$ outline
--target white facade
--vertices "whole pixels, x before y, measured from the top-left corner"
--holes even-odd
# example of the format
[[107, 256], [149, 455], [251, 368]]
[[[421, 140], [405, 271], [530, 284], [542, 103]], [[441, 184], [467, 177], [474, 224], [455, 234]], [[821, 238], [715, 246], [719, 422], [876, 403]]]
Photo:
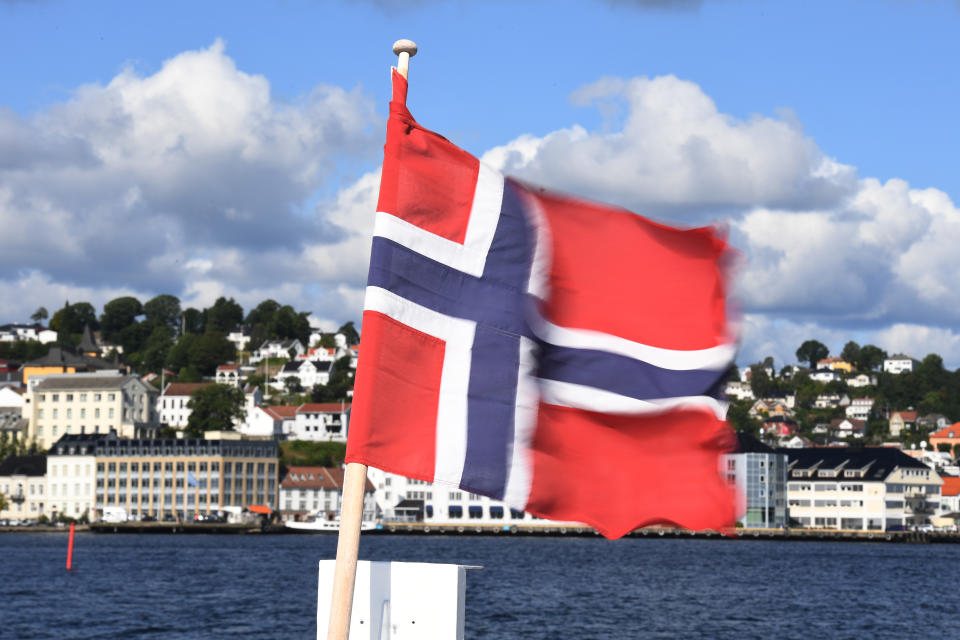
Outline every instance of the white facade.
[[[8, 458], [5, 466], [21, 468], [6, 470], [0, 477], [0, 493], [6, 497], [8, 504], [7, 508], [0, 511], [0, 518], [25, 521], [32, 521], [49, 512], [45, 509], [46, 499], [46, 481], [42, 471], [42, 456], [27, 456], [18, 458], [21, 460], [34, 459], [28, 470], [15, 463], [16, 458]], [[39, 468], [34, 465], [41, 461]]]
[[869, 386], [876, 386], [877, 382], [876, 376], [863, 373], [850, 377], [846, 379], [847, 386], [853, 388], [859, 388]]
[[829, 369], [819, 369], [811, 372], [809, 375], [810, 379], [818, 382], [827, 383], [837, 380], [840, 380], [840, 375], [835, 370]]
[[899, 355], [885, 359], [883, 365], [883, 371], [893, 374], [898, 375], [905, 372], [912, 372], [914, 368], [914, 360], [908, 356]]
[[751, 400], [755, 399], [752, 389], [748, 383], [737, 381], [731, 381], [726, 384], [725, 391], [726, 396], [730, 398], [735, 398], [738, 400]]
[[11, 324], [0, 327], [0, 342], [37, 341], [45, 344], [56, 341], [57, 337], [57, 332], [38, 325], [25, 325]]
[[287, 380], [293, 378], [298, 380], [303, 389], [308, 390], [318, 385], [325, 385], [329, 382], [331, 365], [331, 361], [311, 360], [295, 360], [286, 364], [281, 371], [276, 374], [276, 383], [270, 383], [273, 387], [281, 390], [285, 389]]
[[[189, 405], [192, 393], [196, 390], [208, 386], [213, 383], [169, 383], [156, 400], [156, 412], [161, 423], [167, 426], [181, 429], [186, 427], [192, 410]], [[258, 387], [244, 389], [244, 408], [246, 416], [251, 416], [254, 408], [262, 404], [262, 393]], [[234, 427], [239, 430], [244, 420], [234, 420]]]
[[239, 367], [236, 365], [222, 365], [217, 368], [215, 375], [215, 383], [235, 386], [239, 386], [240, 380]]
[[28, 440], [35, 440], [41, 449], [48, 449], [64, 434], [101, 433], [116, 432], [118, 436], [128, 438], [149, 436], [158, 421], [155, 409], [157, 391], [135, 376], [127, 376], [114, 372], [31, 375], [25, 400], [25, 409], [30, 415], [27, 436]]
[[290, 439], [317, 441], [326, 441], [347, 442], [348, 420], [347, 414], [351, 405], [344, 403], [308, 403], [298, 407], [293, 426], [293, 432], [288, 435]]
[[47, 459], [47, 490], [49, 511], [75, 518], [87, 513], [89, 519], [93, 520], [95, 515], [96, 493], [95, 459], [93, 455], [55, 455], [51, 453]]
[[845, 412], [848, 418], [865, 421], [868, 420], [873, 407], [874, 401], [872, 398], [854, 398], [846, 409]]
[[305, 349], [301, 342], [296, 338], [291, 340], [272, 340], [264, 342], [251, 356], [249, 362], [253, 363], [268, 358], [282, 358], [289, 359], [305, 353]]

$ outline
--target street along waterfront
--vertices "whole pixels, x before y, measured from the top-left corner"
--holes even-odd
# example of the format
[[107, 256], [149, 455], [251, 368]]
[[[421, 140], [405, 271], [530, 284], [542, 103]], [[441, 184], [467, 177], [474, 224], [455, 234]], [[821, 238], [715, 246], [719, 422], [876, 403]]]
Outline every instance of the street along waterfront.
[[[954, 545], [844, 544], [823, 541], [804, 544], [770, 541], [636, 537], [611, 542], [597, 537], [390, 536], [362, 536], [360, 555], [362, 559], [461, 563], [485, 567], [467, 574], [466, 631], [468, 638], [663, 638], [685, 636], [720, 638], [803, 637], [951, 637], [954, 612], [935, 594], [942, 585], [935, 569], [960, 561], [960, 548]], [[77, 534], [72, 573], [65, 570], [66, 535], [47, 533], [11, 533], [0, 537], [1, 637], [75, 639], [113, 637], [162, 638], [315, 638], [317, 561], [335, 556], [335, 538], [318, 536], [112, 535]]]

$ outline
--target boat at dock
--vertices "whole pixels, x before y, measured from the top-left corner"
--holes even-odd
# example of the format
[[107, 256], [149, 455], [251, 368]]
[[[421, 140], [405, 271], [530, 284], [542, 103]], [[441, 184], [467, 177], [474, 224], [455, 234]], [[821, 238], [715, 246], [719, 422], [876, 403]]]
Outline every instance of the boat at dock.
[[[299, 521], [288, 521], [284, 522], [284, 527], [295, 531], [299, 531], [307, 533], [329, 533], [334, 534], [338, 532], [340, 523], [339, 514], [320, 510], [312, 513], [306, 519]], [[375, 519], [369, 518], [364, 513], [364, 517], [361, 523], [360, 532], [376, 530], [380, 524]]]

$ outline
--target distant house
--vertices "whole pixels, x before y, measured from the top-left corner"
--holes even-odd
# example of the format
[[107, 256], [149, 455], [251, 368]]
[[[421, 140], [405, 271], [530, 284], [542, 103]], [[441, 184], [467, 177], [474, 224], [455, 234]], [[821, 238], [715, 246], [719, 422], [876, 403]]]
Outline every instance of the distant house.
[[791, 418], [781, 415], [777, 415], [766, 418], [762, 423], [761, 430], [765, 437], [781, 439], [789, 438], [796, 435], [797, 423]]
[[941, 429], [950, 425], [952, 421], [942, 414], [936, 413], [931, 413], [917, 418], [916, 426], [923, 431], [931, 431]]
[[241, 327], [229, 333], [226, 337], [227, 340], [233, 344], [238, 352], [246, 350], [251, 338], [249, 330], [247, 327]]
[[239, 386], [240, 382], [240, 375], [238, 365], [221, 365], [217, 367], [215, 375], [215, 382], [219, 384], [224, 384], [234, 386]]
[[305, 349], [302, 343], [297, 339], [290, 339], [288, 340], [270, 340], [266, 341], [251, 355], [250, 362], [258, 362], [263, 359], [276, 358], [290, 359], [304, 353]]
[[854, 398], [845, 411], [846, 417], [862, 421], [868, 420], [874, 404], [874, 398]]
[[827, 383], [841, 379], [840, 375], [832, 369], [818, 369], [809, 373], [810, 379], [818, 382]]
[[[192, 410], [189, 405], [192, 393], [216, 383], [211, 382], [191, 383], [180, 383], [175, 382], [167, 384], [157, 399], [157, 413], [162, 424], [179, 429], [183, 429], [187, 426]], [[249, 386], [242, 389], [245, 397], [244, 406], [245, 413], [249, 416], [252, 412], [253, 408], [262, 404], [262, 393], [257, 386]], [[239, 430], [244, 421], [235, 419], [233, 427]]]
[[862, 373], [855, 376], [847, 377], [846, 382], [847, 386], [853, 388], [859, 388], [869, 386], [876, 386], [877, 382], [876, 376], [871, 374]]
[[296, 416], [297, 407], [290, 405], [265, 406], [259, 405], [248, 411], [245, 422], [236, 429], [241, 433], [248, 436], [268, 437], [279, 440], [286, 439], [294, 432], [294, 424]]
[[836, 437], [845, 439], [850, 438], [863, 438], [866, 430], [866, 422], [863, 420], [848, 418], [832, 420], [830, 424], [830, 431]]
[[[339, 514], [342, 497], [344, 474], [344, 469], [337, 467], [330, 468], [307, 466], [290, 466], [280, 481], [279, 490], [279, 515], [283, 521], [294, 521], [303, 519], [307, 515], [319, 512], [332, 519]], [[368, 478], [365, 482], [363, 505], [363, 511], [372, 514], [376, 512], [376, 502], [374, 497], [375, 487]]]
[[821, 394], [817, 396], [814, 402], [814, 408], [821, 409], [829, 409], [838, 408], [840, 405], [840, 394], [834, 393], [829, 393], [827, 394]]
[[43, 327], [39, 325], [15, 324], [5, 324], [0, 327], [0, 342], [36, 341], [44, 344], [57, 341], [57, 332]]
[[898, 375], [905, 372], [913, 372], [916, 360], [909, 356], [902, 354], [898, 354], [884, 360], [883, 365], [883, 371], [892, 374]]
[[306, 403], [297, 408], [293, 432], [290, 436], [291, 439], [321, 441], [333, 441], [346, 442], [348, 426], [348, 417], [351, 406], [349, 403]]
[[917, 420], [917, 411], [894, 411], [889, 418], [889, 431], [892, 436], [899, 436], [904, 430], [912, 430]]
[[27, 385], [32, 376], [114, 370], [118, 369], [117, 365], [91, 356], [79, 354], [60, 347], [51, 347], [45, 356], [23, 364], [21, 369], [22, 373], [23, 384]]
[[6, 497], [7, 508], [0, 510], [0, 518], [35, 521], [45, 513], [44, 506], [47, 501], [45, 492], [47, 463], [45, 455], [29, 455], [27, 456], [10, 456], [0, 461], [0, 493]]
[[928, 439], [931, 447], [935, 450], [938, 450], [940, 444], [945, 444], [949, 445], [952, 452], [960, 442], [960, 422], [958, 422], [930, 434]]
[[847, 373], [851, 372], [853, 367], [850, 363], [839, 357], [829, 357], [818, 361], [816, 367], [818, 369], [828, 369], [836, 371], [843, 371]]
[[738, 400], [752, 400], [756, 398], [749, 384], [739, 381], [729, 381], [725, 387], [725, 393], [728, 398], [735, 398]]
[[284, 364], [283, 368], [276, 374], [276, 383], [271, 383], [273, 387], [283, 390], [289, 379], [297, 379], [303, 389], [308, 390], [317, 385], [326, 385], [329, 381], [333, 361], [313, 360], [293, 360]]

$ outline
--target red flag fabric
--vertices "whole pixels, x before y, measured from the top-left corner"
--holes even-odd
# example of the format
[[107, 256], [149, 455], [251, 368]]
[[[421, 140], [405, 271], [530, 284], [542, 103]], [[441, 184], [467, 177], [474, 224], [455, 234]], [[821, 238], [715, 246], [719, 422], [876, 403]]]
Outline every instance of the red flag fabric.
[[363, 330], [346, 459], [417, 479], [445, 484], [495, 498], [546, 519], [585, 522], [612, 539], [647, 524], [664, 523], [695, 529], [718, 529], [734, 524], [736, 497], [719, 472], [720, 456], [733, 445], [718, 387], [736, 352], [727, 321], [724, 263], [731, 250], [715, 228], [675, 229], [618, 208], [545, 191], [499, 174], [439, 135], [421, 127], [406, 108], [406, 80], [394, 72], [394, 85], [363, 321]]

